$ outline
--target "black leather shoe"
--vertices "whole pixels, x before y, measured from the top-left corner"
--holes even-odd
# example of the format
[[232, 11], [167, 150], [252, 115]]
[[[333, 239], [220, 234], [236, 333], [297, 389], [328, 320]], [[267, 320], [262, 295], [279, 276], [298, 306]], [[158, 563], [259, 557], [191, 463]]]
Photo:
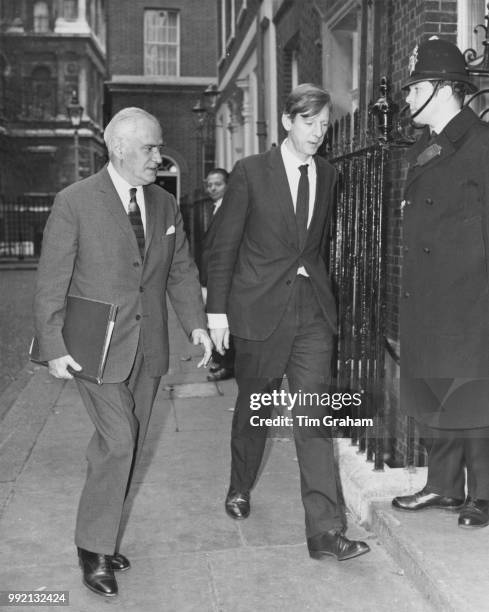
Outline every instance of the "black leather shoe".
[[212, 373], [214, 373], [218, 371], [222, 367], [220, 364], [212, 363], [212, 365], [210, 365], [209, 370]]
[[207, 376], [207, 380], [211, 382], [230, 379], [234, 377], [234, 373], [233, 370], [226, 368], [220, 368]]
[[125, 571], [130, 569], [131, 565], [128, 558], [118, 552], [111, 556], [110, 560], [113, 571]]
[[107, 597], [112, 597], [118, 595], [118, 586], [116, 581], [111, 563], [112, 556], [108, 555], [91, 552], [81, 548], [78, 548], [79, 563], [83, 573], [83, 582], [89, 589], [98, 594]]
[[332, 556], [341, 561], [356, 557], [366, 553], [370, 551], [370, 547], [365, 542], [361, 541], [350, 540], [341, 533], [335, 530], [331, 530], [307, 539], [307, 543], [310, 557], [319, 560], [326, 556]]
[[458, 520], [458, 525], [463, 528], [481, 528], [489, 525], [489, 501], [487, 500], [468, 498], [466, 505], [464, 507], [460, 513]]
[[414, 511], [432, 508], [451, 510], [458, 510], [462, 508], [464, 504], [464, 499], [444, 496], [422, 489], [422, 490], [411, 495], [395, 497], [392, 501], [392, 506], [399, 510], [410, 511]]
[[249, 492], [239, 492], [231, 488], [230, 488], [225, 501], [225, 508], [228, 515], [232, 518], [238, 520], [246, 519], [250, 513], [250, 496]]

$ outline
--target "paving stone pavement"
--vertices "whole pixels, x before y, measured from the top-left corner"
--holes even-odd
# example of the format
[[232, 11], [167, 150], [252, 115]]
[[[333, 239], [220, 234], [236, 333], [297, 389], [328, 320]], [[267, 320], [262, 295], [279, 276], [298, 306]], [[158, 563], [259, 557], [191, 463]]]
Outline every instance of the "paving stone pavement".
[[33, 365], [29, 381], [3, 419], [0, 436], [0, 539], [1, 543], [0, 590], [68, 590], [70, 598], [69, 609], [78, 612], [97, 612], [111, 606], [113, 610], [157, 612], [250, 612], [255, 610], [293, 612], [329, 610], [336, 612], [359, 610], [381, 612], [431, 610], [385, 551], [376, 537], [350, 520], [349, 536], [368, 540], [373, 552], [350, 562], [314, 561], [308, 557], [305, 543], [297, 464], [292, 440], [283, 437], [271, 438], [260, 480], [252, 496], [252, 514], [247, 521], [235, 522], [226, 516], [223, 506], [229, 470], [229, 433], [236, 387], [233, 380], [217, 385], [205, 382], [206, 370], [197, 370], [198, 350], [189, 344], [172, 316], [172, 368], [160, 387], [144, 456], [136, 476], [122, 549], [132, 561], [131, 571], [117, 575], [121, 594], [114, 600], [100, 598], [81, 584], [72, 538], [76, 508], [85, 470], [84, 452], [92, 429], [74, 384], [52, 380], [43, 367]]

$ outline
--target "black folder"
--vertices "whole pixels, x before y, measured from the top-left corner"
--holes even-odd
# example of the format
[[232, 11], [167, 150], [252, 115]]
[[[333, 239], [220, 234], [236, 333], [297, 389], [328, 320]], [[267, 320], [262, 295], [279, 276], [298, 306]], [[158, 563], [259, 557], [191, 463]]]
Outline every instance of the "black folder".
[[[68, 296], [62, 333], [68, 352], [83, 369], [79, 372], [69, 368], [70, 373], [74, 376], [99, 384], [103, 384], [103, 374], [115, 322], [118, 306], [110, 303], [77, 296]], [[48, 366], [47, 361], [41, 361], [38, 341], [35, 336], [31, 343], [29, 354], [31, 361]]]

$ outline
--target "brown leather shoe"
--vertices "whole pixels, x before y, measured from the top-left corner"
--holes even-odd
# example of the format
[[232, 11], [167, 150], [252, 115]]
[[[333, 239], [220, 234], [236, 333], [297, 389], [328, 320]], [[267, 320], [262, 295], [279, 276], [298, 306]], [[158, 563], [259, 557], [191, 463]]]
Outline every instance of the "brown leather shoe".
[[250, 492], [240, 492], [230, 487], [225, 502], [226, 513], [232, 518], [238, 520], [246, 519], [250, 513]]
[[339, 561], [350, 559], [366, 553], [370, 551], [369, 547], [365, 542], [361, 541], [350, 540], [336, 530], [331, 530], [307, 539], [307, 543], [310, 557], [319, 560], [326, 556], [333, 556]]
[[411, 495], [395, 497], [392, 501], [392, 506], [398, 510], [411, 511], [415, 511], [432, 508], [448, 510], [454, 511], [462, 508], [464, 504], [465, 500], [461, 498], [456, 498], [444, 496], [434, 493], [429, 492], [425, 488], [420, 491]]
[[111, 555], [107, 555], [88, 551], [82, 548], [78, 548], [79, 563], [83, 573], [83, 583], [92, 591], [99, 595], [107, 597], [112, 597], [118, 595], [118, 586], [114, 575], [114, 571], [111, 564]]
[[458, 525], [463, 528], [481, 528], [489, 525], [489, 501], [487, 500], [468, 498], [466, 505], [464, 507], [460, 513], [458, 520]]
[[119, 552], [116, 552], [111, 556], [110, 561], [113, 571], [125, 571], [130, 569], [131, 565], [129, 559]]

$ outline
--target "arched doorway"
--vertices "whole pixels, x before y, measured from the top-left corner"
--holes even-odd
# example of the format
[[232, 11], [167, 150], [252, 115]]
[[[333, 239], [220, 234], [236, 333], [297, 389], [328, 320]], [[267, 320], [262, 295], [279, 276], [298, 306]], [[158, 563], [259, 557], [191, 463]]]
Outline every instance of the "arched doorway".
[[155, 183], [162, 187], [174, 195], [179, 204], [180, 192], [180, 169], [177, 163], [171, 157], [163, 156], [162, 162], [159, 168]]

